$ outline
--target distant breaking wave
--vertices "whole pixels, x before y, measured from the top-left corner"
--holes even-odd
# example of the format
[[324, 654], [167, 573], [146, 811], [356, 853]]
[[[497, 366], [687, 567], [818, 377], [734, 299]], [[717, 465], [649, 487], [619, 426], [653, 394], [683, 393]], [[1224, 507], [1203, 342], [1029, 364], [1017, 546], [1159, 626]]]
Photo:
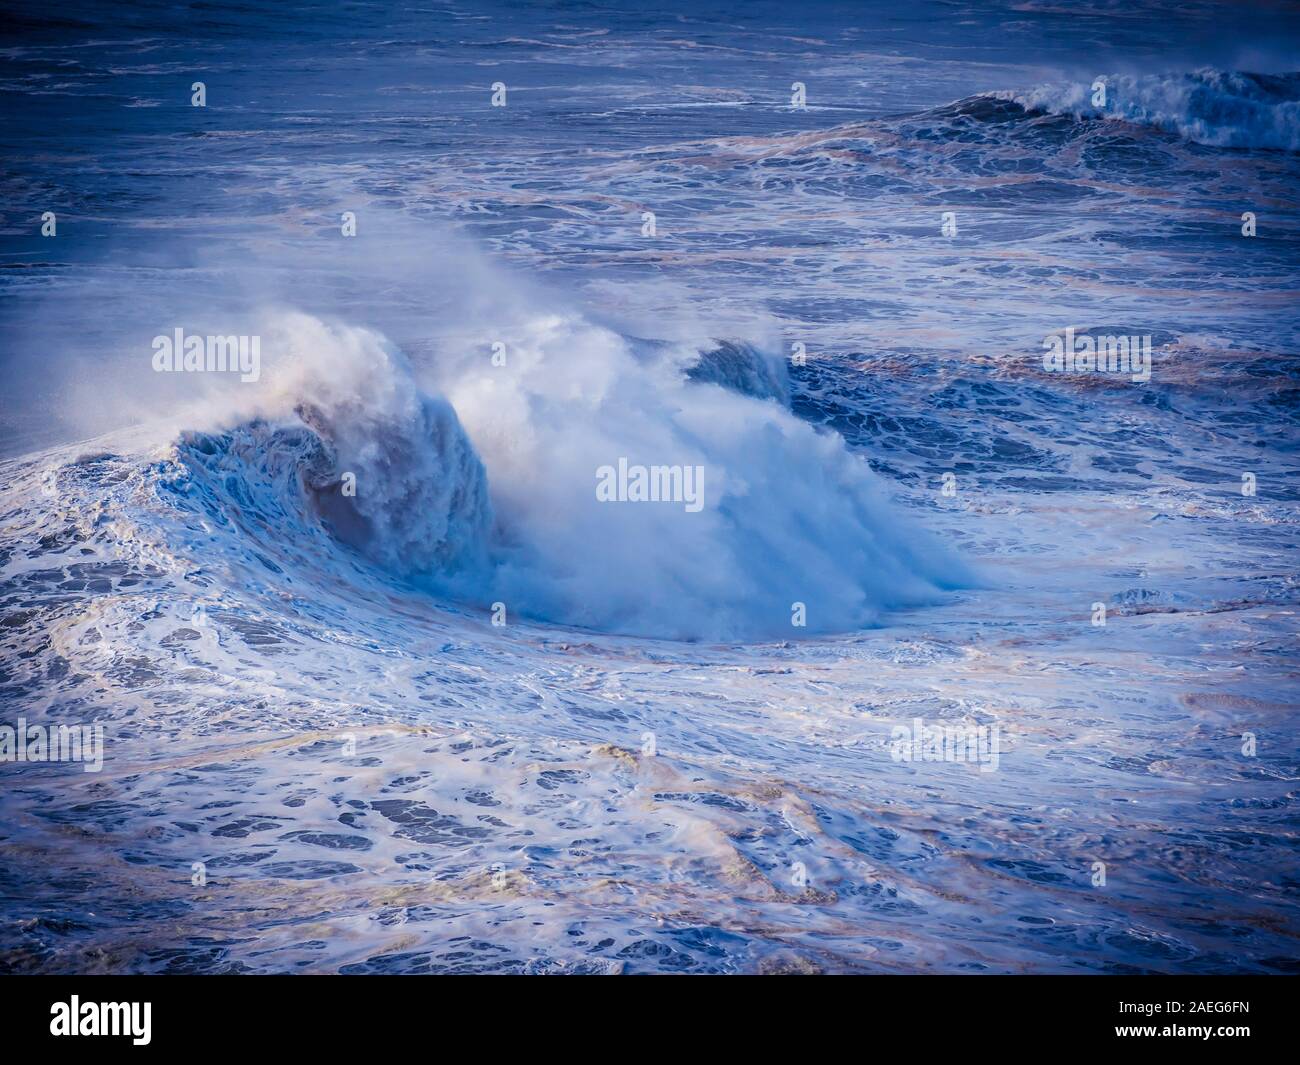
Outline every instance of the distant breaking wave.
[[[747, 345], [731, 343], [692, 358], [671, 347], [649, 357], [618, 334], [575, 317], [551, 316], [512, 343], [513, 363], [501, 370], [441, 365], [445, 399], [428, 393], [408, 360], [378, 333], [291, 314], [269, 330], [285, 357], [270, 368], [272, 388], [255, 402], [209, 413], [207, 431], [183, 433], [174, 451], [183, 472], [165, 486], [210, 527], [225, 527], [227, 546], [302, 581], [356, 567], [341, 552], [351, 546], [380, 570], [484, 609], [501, 600], [513, 616], [610, 632], [687, 639], [747, 639], [854, 630], [874, 623], [886, 609], [927, 604], [968, 578], [952, 552], [911, 526], [879, 492], [874, 476], [837, 436], [799, 421], [780, 401], [780, 365]], [[696, 464], [704, 469], [704, 509], [696, 513], [667, 502], [601, 502], [595, 497], [596, 468], [621, 458], [632, 463]], [[792, 606], [815, 603], [804, 628], [791, 628]], [[348, 474], [355, 478], [355, 496], [341, 491]]]
[[1236, 148], [1260, 148], [1291, 151], [1300, 150], [1300, 73], [1273, 75], [1207, 69], [1186, 73], [1137, 76], [1106, 75], [1106, 107], [1093, 106], [1091, 85], [1083, 83], [1041, 86], [1025, 92], [1000, 92], [987, 95], [1017, 103], [1028, 111], [1067, 115], [1082, 119], [1104, 119], [1157, 128], [1205, 145]]

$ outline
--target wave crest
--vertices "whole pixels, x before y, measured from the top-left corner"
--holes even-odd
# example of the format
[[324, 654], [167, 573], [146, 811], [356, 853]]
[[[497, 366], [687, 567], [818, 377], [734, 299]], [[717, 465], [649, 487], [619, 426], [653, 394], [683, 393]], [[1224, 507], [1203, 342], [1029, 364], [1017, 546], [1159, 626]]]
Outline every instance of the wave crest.
[[252, 407], [236, 402], [224, 420], [238, 423], [223, 433], [185, 434], [179, 454], [192, 468], [218, 474], [215, 497], [224, 506], [247, 504], [289, 516], [304, 501], [335, 535], [391, 571], [404, 576], [455, 573], [483, 565], [492, 522], [485, 470], [448, 402], [420, 392], [406, 357], [378, 334], [295, 314], [276, 319], [269, 334], [282, 357], [273, 367], [269, 390]]
[[1269, 75], [1207, 68], [1187, 73], [1134, 76], [1107, 75], [1105, 107], [1094, 106], [1092, 86], [1081, 83], [1042, 86], [1025, 92], [1002, 92], [989, 94], [992, 98], [1013, 101], [1029, 111], [1073, 116], [1079, 119], [1104, 119], [1157, 128], [1202, 144], [1219, 147], [1300, 150], [1300, 74]]

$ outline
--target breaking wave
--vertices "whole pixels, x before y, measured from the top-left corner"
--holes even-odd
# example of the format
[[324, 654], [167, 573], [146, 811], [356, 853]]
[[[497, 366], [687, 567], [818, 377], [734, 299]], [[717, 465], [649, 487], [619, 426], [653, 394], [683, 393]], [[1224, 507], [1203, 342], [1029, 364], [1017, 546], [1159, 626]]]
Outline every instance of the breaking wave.
[[[862, 628], [887, 609], [927, 604], [968, 577], [949, 550], [909, 525], [881, 493], [873, 475], [839, 437], [798, 420], [781, 402], [780, 364], [750, 346], [728, 342], [702, 352], [677, 345], [646, 347], [576, 316], [553, 315], [521, 324], [504, 368], [447, 352], [420, 369], [378, 333], [291, 313], [271, 323], [266, 389], [207, 413], [208, 431], [183, 433], [175, 453], [188, 472], [175, 492], [197, 497], [217, 525], [234, 514], [241, 534], [264, 542], [261, 557], [282, 555], [286, 543], [325, 555], [346, 544], [390, 574], [484, 608], [500, 600], [514, 616], [619, 633], [690, 639], [743, 639]], [[596, 497], [596, 470], [622, 459], [632, 464], [695, 467], [702, 471], [703, 508], [695, 512], [680, 502], [603, 502]], [[795, 603], [816, 603], [804, 630], [790, 628]]]
[[1157, 128], [1205, 145], [1236, 148], [1261, 148], [1291, 151], [1300, 150], [1300, 73], [1272, 75], [1205, 69], [1185, 73], [1135, 76], [1107, 75], [1104, 107], [1093, 104], [1094, 91], [1090, 84], [1045, 85], [1025, 92], [1001, 92], [988, 95], [1017, 103], [1028, 111], [1067, 115], [1082, 119], [1104, 119]]

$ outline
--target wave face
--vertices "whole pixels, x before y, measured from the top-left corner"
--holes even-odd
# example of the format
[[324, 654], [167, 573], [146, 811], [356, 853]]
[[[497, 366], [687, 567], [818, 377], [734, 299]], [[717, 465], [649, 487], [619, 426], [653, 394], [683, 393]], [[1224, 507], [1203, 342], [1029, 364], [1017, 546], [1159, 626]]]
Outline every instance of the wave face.
[[1049, 85], [1026, 91], [993, 94], [1021, 104], [1027, 111], [1069, 115], [1082, 119], [1103, 119], [1158, 128], [1204, 145], [1246, 149], [1255, 148], [1300, 151], [1300, 74], [1267, 75], [1247, 72], [1204, 69], [1186, 73], [1150, 75], [1106, 75], [1105, 105], [1099, 106], [1093, 103], [1094, 89], [1087, 84]]
[[699, 361], [687, 369], [687, 377], [692, 380], [713, 383], [745, 395], [763, 399], [773, 399], [788, 406], [791, 398], [789, 372], [784, 359], [770, 355], [742, 342], [725, 341], [700, 353]]
[[[449, 404], [419, 391], [407, 359], [382, 337], [370, 330], [327, 324], [304, 314], [283, 314], [267, 323], [266, 334], [281, 356], [269, 369], [271, 380], [250, 407], [255, 417], [218, 436], [186, 434], [181, 452], [189, 464], [222, 488], [215, 500], [220, 509], [247, 498], [253, 506], [273, 505], [282, 516], [297, 512], [300, 527], [305, 502], [344, 540], [398, 575], [453, 574], [482, 565], [492, 521], [485, 470]], [[208, 421], [237, 420], [248, 405], [235, 402], [230, 410], [198, 415]], [[292, 530], [262, 525], [270, 543]]]

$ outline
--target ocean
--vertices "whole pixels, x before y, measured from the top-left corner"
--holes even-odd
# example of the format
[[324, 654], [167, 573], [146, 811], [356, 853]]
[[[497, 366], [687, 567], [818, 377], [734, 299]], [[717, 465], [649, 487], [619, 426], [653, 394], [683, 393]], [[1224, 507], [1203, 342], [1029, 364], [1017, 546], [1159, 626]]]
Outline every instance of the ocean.
[[1295, 973], [1300, 922], [1297, 511], [1300, 494], [1300, 11], [1295, 4], [973, 2], [779, 3], [469, 2], [6, 4], [0, 59], [0, 486], [0, 971], [26, 973]]

